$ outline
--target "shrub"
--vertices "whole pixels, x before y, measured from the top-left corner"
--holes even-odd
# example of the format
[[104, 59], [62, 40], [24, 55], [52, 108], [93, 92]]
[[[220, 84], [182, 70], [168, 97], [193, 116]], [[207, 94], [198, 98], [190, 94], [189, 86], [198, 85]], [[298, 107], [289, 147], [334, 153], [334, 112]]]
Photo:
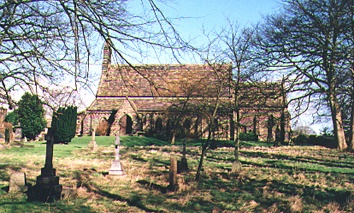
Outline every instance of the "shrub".
[[239, 135], [239, 139], [243, 141], [258, 141], [258, 135], [257, 135], [253, 132], [249, 132], [247, 133], [240, 133]]
[[8, 113], [5, 118], [4, 121], [10, 123], [14, 126], [18, 124], [19, 120], [18, 122], [18, 115], [17, 111], [11, 111], [13, 112]]
[[64, 108], [61, 107], [54, 113], [53, 114], [51, 127], [53, 132], [54, 142], [56, 143], [60, 142], [67, 143], [71, 141], [71, 140], [75, 135], [76, 131], [77, 111], [77, 107], [71, 106]]
[[308, 141], [308, 139], [306, 135], [302, 134], [299, 135], [295, 138], [294, 143], [296, 145], [302, 145], [307, 143]]
[[101, 120], [96, 128], [95, 133], [97, 135], [102, 136], [106, 136], [108, 133], [109, 125], [108, 121], [104, 118], [105, 119], [101, 119]]
[[21, 99], [18, 104], [18, 117], [22, 131], [22, 137], [26, 137], [30, 140], [34, 140], [39, 133], [44, 130], [44, 129], [46, 125], [46, 121], [44, 118], [44, 114], [45, 112], [42, 103], [37, 95], [31, 95], [30, 93], [26, 92], [21, 98]]
[[314, 145], [325, 146], [323, 147], [331, 148], [335, 148], [337, 147], [337, 143], [334, 137], [335, 136], [331, 136], [324, 135], [320, 136], [313, 136], [309, 137], [309, 142]]

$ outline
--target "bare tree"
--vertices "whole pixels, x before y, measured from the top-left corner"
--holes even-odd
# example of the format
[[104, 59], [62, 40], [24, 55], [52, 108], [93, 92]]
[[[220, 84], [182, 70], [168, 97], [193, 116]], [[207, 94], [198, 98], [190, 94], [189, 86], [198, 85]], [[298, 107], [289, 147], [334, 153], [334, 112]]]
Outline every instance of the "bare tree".
[[202, 134], [207, 133], [207, 137], [206, 141], [203, 141], [201, 154], [196, 174], [195, 180], [199, 181], [205, 155], [210, 144], [215, 138], [215, 133], [217, 132], [218, 124], [218, 120], [223, 119], [230, 114], [229, 90], [228, 89], [230, 85], [230, 69], [229, 64], [217, 63], [214, 61], [206, 61], [213, 71], [213, 75], [215, 79], [213, 87], [214, 89], [213, 93], [206, 97], [202, 97], [194, 103], [195, 108], [202, 118], [206, 123], [205, 127], [202, 131]]
[[234, 139], [235, 143], [235, 152], [234, 150], [235, 161], [233, 162], [232, 171], [237, 173], [241, 168], [241, 163], [239, 160], [239, 149], [240, 145], [239, 136], [241, 124], [240, 103], [240, 96], [241, 84], [242, 84], [249, 80], [253, 73], [251, 67], [252, 60], [251, 54], [252, 42], [254, 31], [252, 28], [246, 28], [242, 29], [236, 24], [230, 23], [227, 29], [218, 34], [223, 44], [222, 46], [226, 47], [223, 52], [224, 60], [229, 60], [232, 64], [233, 80], [230, 86], [234, 91], [234, 101], [233, 105], [235, 122], [235, 135]]
[[353, 1], [343, 0], [326, 0], [322, 1], [298, 0], [284, 0], [284, 10], [282, 13], [267, 17], [264, 27], [260, 29], [259, 38], [259, 54], [263, 56], [261, 62], [270, 71], [283, 75], [290, 87], [292, 92], [296, 94], [292, 100], [297, 102], [297, 112], [300, 114], [307, 110], [310, 106], [315, 107], [319, 110], [322, 107], [329, 108], [334, 130], [335, 137], [337, 140], [339, 149], [346, 149], [347, 145], [345, 140], [341, 107], [338, 100], [340, 92], [340, 87], [341, 75], [350, 69], [347, 55], [352, 53], [354, 47], [353, 42], [348, 40], [347, 34], [353, 19], [348, 13], [353, 10]]
[[86, 1], [76, 0], [48, 0], [31, 1], [1, 0], [0, 6], [0, 102], [8, 104], [11, 108], [14, 104], [13, 95], [20, 91], [30, 91], [39, 95], [50, 92], [50, 86], [70, 86], [74, 91], [83, 88], [89, 88], [92, 84], [92, 70], [90, 70], [90, 64], [99, 59], [103, 42], [109, 42], [114, 52], [116, 60], [125, 63], [131, 64], [132, 57], [138, 60], [137, 55], [142, 57], [147, 48], [152, 48], [156, 51], [169, 51], [172, 55], [177, 56], [177, 50], [183, 48], [185, 45], [174, 28], [170, 20], [163, 14], [158, 5], [158, 0], [144, 0], [140, 2], [144, 9], [138, 14], [127, 10], [131, 1], [119, 0]]

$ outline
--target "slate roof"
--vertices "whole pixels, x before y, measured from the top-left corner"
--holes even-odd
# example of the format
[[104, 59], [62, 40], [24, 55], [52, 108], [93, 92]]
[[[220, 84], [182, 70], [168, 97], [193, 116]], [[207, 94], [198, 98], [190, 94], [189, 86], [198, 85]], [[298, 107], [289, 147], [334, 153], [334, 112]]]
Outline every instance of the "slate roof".
[[110, 66], [107, 70], [102, 73], [99, 86], [98, 88], [97, 97], [123, 97], [127, 96], [134, 97], [197, 97], [216, 96], [219, 83], [224, 83], [222, 94], [224, 96], [229, 96], [229, 88], [227, 84], [230, 82], [231, 76], [230, 66], [226, 65], [219, 67], [217, 72], [207, 65], [177, 65], [139, 65], [134, 68], [124, 65], [120, 65]]
[[[113, 109], [119, 109], [124, 102], [128, 100], [140, 111], [159, 111], [165, 109], [180, 98], [212, 98], [216, 96], [220, 83], [224, 84], [221, 91], [221, 96], [230, 103], [234, 93], [230, 86], [232, 82], [231, 77], [231, 64], [221, 65], [213, 68], [208, 65], [182, 65], [176, 64], [174, 65], [138, 65], [133, 68], [126, 65], [109, 65], [107, 69], [103, 69], [95, 101], [90, 106], [87, 111], [109, 111]], [[270, 107], [275, 108], [282, 106], [282, 99], [280, 83], [264, 83], [254, 84], [244, 83], [240, 85], [239, 93], [240, 107], [253, 108], [257, 109]]]

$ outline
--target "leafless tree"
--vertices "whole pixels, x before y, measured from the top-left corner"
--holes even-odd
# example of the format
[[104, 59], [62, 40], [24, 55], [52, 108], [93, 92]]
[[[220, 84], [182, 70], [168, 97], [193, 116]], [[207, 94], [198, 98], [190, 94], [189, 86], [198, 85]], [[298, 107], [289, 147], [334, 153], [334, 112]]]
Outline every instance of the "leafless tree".
[[252, 70], [252, 57], [251, 53], [252, 45], [252, 40], [254, 36], [254, 29], [250, 28], [242, 28], [236, 24], [233, 24], [230, 22], [228, 27], [218, 34], [218, 36], [221, 40], [223, 46], [226, 48], [223, 50], [224, 60], [230, 61], [232, 65], [233, 79], [232, 83], [230, 86], [234, 91], [234, 101], [233, 105], [235, 124], [235, 135], [234, 139], [235, 143], [235, 150], [234, 152], [235, 160], [232, 167], [233, 172], [238, 172], [241, 168], [241, 163], [239, 160], [239, 149], [240, 145], [239, 136], [241, 124], [240, 103], [240, 96], [241, 84], [246, 82], [250, 82], [251, 78], [255, 74]]
[[353, 18], [352, 13], [354, 5], [353, 1], [347, 0], [325, 0], [321, 1], [299, 0], [284, 0], [284, 10], [280, 13], [267, 17], [264, 26], [260, 28], [258, 52], [263, 57], [260, 61], [264, 65], [264, 69], [284, 75], [284, 79], [288, 82], [292, 92], [296, 94], [292, 99], [293, 103], [297, 103], [297, 111], [299, 115], [304, 112], [310, 107], [317, 107], [319, 113], [321, 108], [325, 108], [329, 109], [333, 125], [335, 138], [338, 142], [338, 148], [342, 150], [347, 148], [344, 132], [342, 114], [339, 98], [341, 87], [341, 80], [344, 73], [348, 73], [350, 69], [349, 57], [353, 52], [353, 42], [347, 35], [349, 30], [352, 36], [352, 28]]
[[131, 64], [132, 59], [144, 58], [143, 53], [149, 48], [153, 48], [156, 52], [167, 51], [177, 57], [178, 51], [186, 46], [168, 18], [164, 15], [159, 6], [160, 0], [143, 0], [138, 3], [143, 9], [128, 9], [132, 1], [122, 0], [104, 0], [100, 1], [86, 0], [40, 0], [36, 1], [28, 0], [0, 0], [0, 103], [7, 104], [11, 107], [15, 104], [14, 96], [20, 91], [29, 91], [40, 95], [51, 92], [52, 87], [70, 86], [73, 91], [90, 88], [93, 83], [93, 74], [89, 65], [100, 59], [103, 42], [109, 42], [118, 62]]

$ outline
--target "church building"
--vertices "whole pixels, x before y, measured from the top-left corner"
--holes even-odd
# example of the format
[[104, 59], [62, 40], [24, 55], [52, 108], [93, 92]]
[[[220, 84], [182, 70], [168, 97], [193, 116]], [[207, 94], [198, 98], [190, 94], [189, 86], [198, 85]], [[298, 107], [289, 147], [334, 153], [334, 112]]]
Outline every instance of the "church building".
[[[236, 91], [232, 73], [231, 64], [176, 64], [154, 65], [136, 65], [132, 66], [116, 64], [111, 64], [112, 51], [107, 43], [104, 48], [102, 71], [96, 97], [86, 111], [79, 116], [78, 135], [90, 135], [94, 130], [96, 135], [115, 135], [119, 131], [121, 135], [153, 135], [171, 139], [175, 137], [184, 137], [203, 138], [207, 136], [210, 124], [214, 123], [213, 134], [214, 139], [232, 140], [235, 136], [236, 116], [239, 115], [239, 126], [242, 133], [254, 132], [260, 140], [274, 141], [279, 134], [283, 139], [288, 140], [290, 128], [290, 116], [288, 112], [286, 98], [282, 84], [277, 82], [265, 83], [241, 83]], [[235, 111], [235, 94], [238, 94], [238, 104], [239, 114]], [[213, 122], [209, 122], [214, 109], [217, 109]]]

